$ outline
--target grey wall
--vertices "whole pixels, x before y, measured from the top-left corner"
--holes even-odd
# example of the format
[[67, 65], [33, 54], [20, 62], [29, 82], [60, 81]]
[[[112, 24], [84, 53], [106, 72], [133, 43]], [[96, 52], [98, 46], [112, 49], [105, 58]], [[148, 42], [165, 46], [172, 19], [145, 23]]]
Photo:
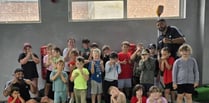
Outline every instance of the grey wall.
[[[50, 2], [50, 0], [41, 0], [41, 7], [42, 23], [34, 24], [1, 24], [0, 27], [1, 38], [0, 39], [0, 46], [1, 50], [0, 57], [1, 57], [0, 62], [1, 69], [0, 76], [0, 93], [6, 81], [12, 78], [12, 74], [15, 68], [20, 66], [17, 61], [18, 55], [22, 51], [22, 47], [24, 42], [30, 42], [33, 47], [33, 51], [39, 55], [39, 50], [41, 46], [47, 43], [51, 42], [63, 48], [66, 46], [67, 38], [72, 37], [76, 39], [77, 45], [79, 49], [81, 42], [82, 38], [88, 38], [92, 41], [98, 42], [101, 45], [106, 44], [110, 45], [115, 50], [119, 50], [121, 41], [126, 40], [136, 43], [140, 41], [146, 44], [156, 41], [157, 33], [155, 26], [155, 20], [147, 20], [125, 21], [120, 21], [86, 22], [68, 22], [68, 9], [67, 0], [59, 0], [59, 2], [55, 4]], [[191, 44], [194, 50], [193, 56], [196, 57], [200, 66], [200, 71], [208, 71], [207, 69], [208, 53], [209, 50], [207, 45], [202, 45], [201, 40], [201, 36], [199, 35], [201, 31], [200, 26], [200, 11], [201, 5], [200, 0], [189, 0], [187, 3], [187, 8], [186, 19], [177, 19], [167, 20], [168, 24], [177, 26], [187, 38], [187, 43]], [[209, 81], [206, 73], [203, 73], [203, 82], [208, 83]], [[205, 44], [209, 44], [207, 40], [209, 38], [206, 34], [209, 30], [205, 29], [204, 35], [205, 37]], [[206, 10], [209, 10], [209, 1], [206, 0]], [[205, 22], [205, 27], [208, 28], [209, 24], [208, 19], [206, 19]], [[44, 82], [40, 79], [40, 83], [39, 88], [42, 88]], [[0, 94], [0, 100], [5, 98]], [[206, 17], [209, 18], [209, 13], [206, 13]], [[204, 49], [201, 48], [204, 46]], [[201, 62], [204, 61], [204, 63]]]

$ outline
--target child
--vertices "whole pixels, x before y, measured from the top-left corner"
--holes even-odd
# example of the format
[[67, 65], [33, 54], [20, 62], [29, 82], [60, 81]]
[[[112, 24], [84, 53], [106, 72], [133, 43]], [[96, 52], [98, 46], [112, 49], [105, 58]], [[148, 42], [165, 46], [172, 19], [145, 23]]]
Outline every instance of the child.
[[119, 62], [121, 66], [121, 73], [119, 74], [118, 81], [118, 85], [119, 89], [124, 91], [127, 97], [129, 98], [132, 96], [130, 95], [132, 84], [132, 78], [133, 70], [132, 72], [131, 58], [130, 60], [131, 54], [129, 52], [130, 43], [127, 41], [123, 41], [121, 45], [121, 52], [118, 53], [118, 56]]
[[144, 96], [143, 95], [143, 86], [138, 84], [133, 88], [133, 95], [131, 99], [131, 103], [146, 103], [146, 99], [148, 99]]
[[87, 82], [89, 78], [89, 73], [87, 69], [83, 67], [84, 65], [84, 58], [80, 56], [79, 55], [76, 59], [76, 65], [77, 69], [73, 70], [71, 78], [71, 81], [75, 82], [74, 83], [74, 91], [76, 102], [77, 103], [86, 103], [87, 86]]
[[110, 100], [111, 98], [111, 102], [109, 103], [126, 103], [126, 97], [124, 93], [120, 91], [117, 87], [113, 86], [111, 86], [108, 91], [109, 91], [110, 96], [111, 94]]
[[146, 102], [147, 103], [168, 103], [166, 99], [166, 97], [165, 99], [162, 95], [162, 91], [161, 93], [160, 87], [159, 89], [157, 86], [154, 86], [150, 87], [149, 91], [150, 95]]
[[192, 50], [191, 46], [187, 44], [182, 44], [179, 49], [179, 53], [181, 57], [174, 62], [172, 74], [173, 78], [173, 88], [176, 89], [177, 89], [177, 103], [182, 103], [182, 101], [185, 95], [187, 103], [192, 103], [192, 93], [194, 92], [194, 88], [198, 86], [199, 82], [199, 75], [198, 66], [196, 61], [195, 58], [191, 57], [192, 51]]
[[104, 66], [103, 62], [100, 58], [101, 54], [101, 51], [97, 48], [96, 48], [92, 50], [92, 55], [93, 59], [89, 64], [89, 68], [91, 72], [91, 91], [92, 99], [92, 103], [96, 103], [96, 96], [97, 98], [97, 102], [100, 103], [101, 103], [102, 86], [102, 73], [104, 70]]
[[161, 49], [161, 53], [160, 64], [160, 70], [165, 73], [163, 73], [163, 77], [165, 88], [164, 94], [167, 100], [170, 100], [169, 97], [169, 96], [171, 92], [171, 102], [174, 102], [175, 98], [175, 92], [173, 91], [172, 82], [172, 70], [173, 64], [175, 60], [175, 58], [171, 56], [171, 54], [169, 50], [169, 48], [165, 47]]
[[54, 99], [54, 103], [65, 103], [67, 98], [67, 87], [68, 77], [67, 73], [63, 71], [65, 64], [66, 63], [62, 60], [58, 60], [60, 61], [57, 61], [56, 65], [56, 69], [53, 70], [50, 75], [50, 79], [53, 83]]
[[145, 94], [146, 96], [148, 92], [150, 87], [154, 85], [154, 78], [157, 70], [156, 69], [156, 60], [152, 58], [151, 58], [149, 53], [150, 53], [148, 49], [143, 49], [141, 55], [141, 60], [139, 62], [139, 70], [141, 70], [140, 83], [144, 86], [145, 90]]
[[45, 66], [47, 70], [46, 79], [45, 87], [44, 92], [45, 97], [48, 98], [48, 97], [52, 99], [53, 99], [54, 95], [53, 96], [54, 93], [52, 91], [51, 86], [52, 88], [52, 83], [50, 79], [50, 74], [53, 68], [53, 66], [51, 62], [52, 60], [52, 50], [54, 46], [52, 46], [54, 45], [50, 43], [48, 44], [47, 45], [47, 49], [46, 47], [47, 53], [48, 54], [43, 57], [44, 68]]
[[108, 60], [105, 66], [105, 72], [104, 83], [103, 87], [104, 85], [104, 91], [105, 103], [110, 103], [110, 95], [108, 94], [108, 90], [110, 86], [116, 86], [117, 88], [118, 84], [118, 75], [120, 74], [121, 70], [120, 64], [118, 62], [118, 57], [117, 53], [113, 52], [114, 53], [111, 53], [109, 57], [110, 57], [110, 58], [109, 62]]
[[140, 84], [139, 77], [140, 79], [141, 70], [139, 70], [139, 62], [141, 58], [141, 53], [143, 49], [144, 48], [143, 43], [138, 43], [137, 45], [137, 49], [135, 51], [131, 56], [131, 58], [130, 56], [132, 63], [133, 61], [133, 85]]
[[8, 103], [25, 103], [25, 100], [21, 97], [20, 93], [20, 89], [17, 87], [12, 87], [9, 98], [8, 99]]
[[[69, 80], [70, 80], [73, 70], [76, 69], [76, 58], [79, 54], [77, 50], [73, 48], [69, 54], [69, 58], [70, 58], [68, 65], [70, 70], [68, 71], [70, 72], [69, 75]], [[69, 88], [70, 102], [68, 103], [74, 103], [74, 92], [73, 94], [74, 83], [70, 81], [69, 82]]]

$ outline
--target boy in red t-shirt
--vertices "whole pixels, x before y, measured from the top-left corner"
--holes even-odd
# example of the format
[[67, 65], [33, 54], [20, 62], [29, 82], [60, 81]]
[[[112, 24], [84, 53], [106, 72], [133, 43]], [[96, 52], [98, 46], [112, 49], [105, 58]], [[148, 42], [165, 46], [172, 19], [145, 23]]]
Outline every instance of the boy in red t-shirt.
[[130, 93], [132, 85], [132, 81], [131, 80], [133, 72], [132, 74], [131, 58], [130, 60], [131, 54], [129, 53], [129, 49], [130, 43], [127, 41], [123, 41], [122, 44], [121, 49], [122, 51], [118, 53], [118, 59], [121, 66], [121, 72], [118, 77], [118, 88], [122, 90], [126, 90], [124, 91], [128, 98], [132, 97], [131, 96]]

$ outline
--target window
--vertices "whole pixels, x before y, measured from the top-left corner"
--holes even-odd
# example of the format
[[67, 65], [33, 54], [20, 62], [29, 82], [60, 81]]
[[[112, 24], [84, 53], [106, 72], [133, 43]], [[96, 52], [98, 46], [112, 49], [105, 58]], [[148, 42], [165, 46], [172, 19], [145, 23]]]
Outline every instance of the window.
[[40, 22], [40, 17], [39, 4], [39, 0], [0, 0], [0, 23], [22, 23], [26, 22], [24, 23], [31, 22], [29, 23], [34, 22]]
[[156, 12], [159, 5], [163, 5], [164, 7], [163, 13], [162, 13], [161, 17], [170, 18], [184, 18], [185, 16], [185, 4], [186, 0], [69, 0], [69, 17], [70, 21], [86, 21], [105, 20], [111, 20], [115, 19], [118, 20], [118, 19], [122, 20], [137, 19], [156, 18], [157, 16]]

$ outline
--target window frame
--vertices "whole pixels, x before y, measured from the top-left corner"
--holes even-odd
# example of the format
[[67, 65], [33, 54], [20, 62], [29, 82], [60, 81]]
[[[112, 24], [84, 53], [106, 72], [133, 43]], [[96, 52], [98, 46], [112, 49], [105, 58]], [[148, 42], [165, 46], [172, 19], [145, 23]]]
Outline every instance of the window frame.
[[[38, 6], [39, 20], [37, 21], [0, 21], [0, 24], [23, 24], [36, 23], [41, 23], [42, 22], [41, 15], [41, 5], [40, 0], [36, 0], [38, 1]], [[23, 1], [13, 1], [16, 2], [25, 2]], [[14, 0], [10, 0], [12, 1]], [[32, 0], [31, 2], [33, 2]]]
[[[127, 15], [128, 17], [127, 12], [127, 0], [68, 0], [68, 22], [88, 22], [103, 21], [124, 21], [139, 20], [154, 20], [158, 19], [157, 14], [156, 17], [152, 17], [140, 18], [128, 18]], [[77, 20], [73, 20], [72, 17], [72, 2], [79, 2], [81, 1], [87, 2], [90, 1], [123, 1], [123, 10], [124, 8], [123, 13], [124, 11], [123, 15], [124, 13], [123, 17], [124, 16], [123, 18], [115, 19], [93, 19]], [[164, 17], [162, 18], [169, 19], [185, 19], [186, 17], [186, 0], [179, 0], [179, 16], [173, 17]]]

